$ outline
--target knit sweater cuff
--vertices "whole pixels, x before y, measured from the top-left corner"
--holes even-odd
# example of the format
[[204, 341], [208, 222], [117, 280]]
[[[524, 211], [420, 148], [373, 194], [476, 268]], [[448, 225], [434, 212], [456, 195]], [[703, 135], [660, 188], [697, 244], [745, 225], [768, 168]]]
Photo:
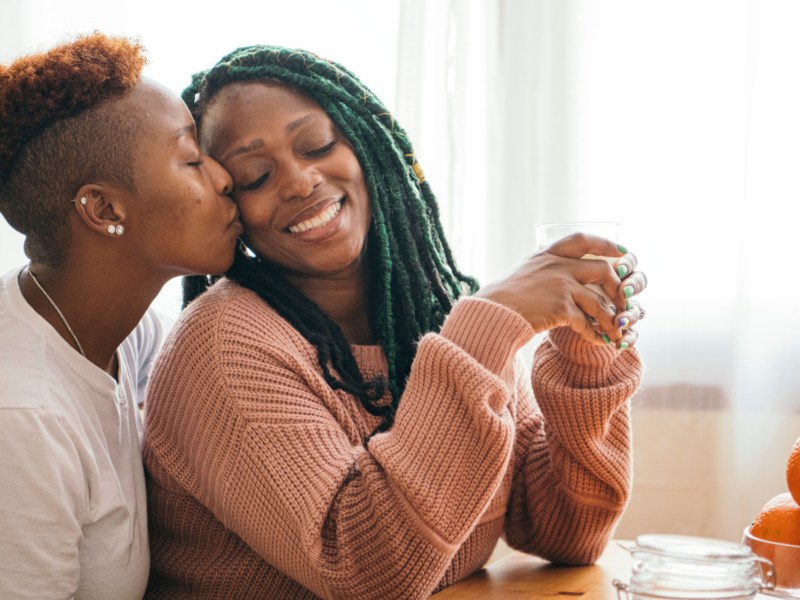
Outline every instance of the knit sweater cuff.
[[594, 344], [586, 340], [579, 334], [567, 327], [558, 327], [549, 332], [550, 340], [560, 353], [571, 362], [578, 365], [590, 367], [605, 367], [614, 362], [620, 351], [610, 344], [600, 345]]
[[536, 349], [533, 368], [535, 393], [540, 406], [544, 400], [541, 396], [541, 388], [553, 384], [558, 386], [566, 384], [571, 388], [581, 389], [588, 388], [603, 388], [609, 386], [621, 385], [627, 390], [623, 396], [628, 397], [638, 386], [641, 375], [642, 366], [638, 351], [634, 348], [623, 351], [618, 350], [610, 344], [596, 345], [585, 340], [578, 334], [567, 328], [559, 328], [550, 331], [548, 338]]
[[517, 312], [500, 304], [483, 298], [467, 297], [459, 300], [447, 318], [440, 332], [441, 336], [458, 345], [491, 372], [498, 374], [503, 373], [518, 350], [533, 338], [534, 332], [529, 323]]

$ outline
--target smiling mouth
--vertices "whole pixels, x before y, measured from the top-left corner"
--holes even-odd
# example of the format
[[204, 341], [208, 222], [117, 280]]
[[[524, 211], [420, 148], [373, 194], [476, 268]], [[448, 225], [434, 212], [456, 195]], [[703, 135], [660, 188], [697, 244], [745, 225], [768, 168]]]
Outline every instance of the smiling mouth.
[[328, 208], [319, 214], [287, 228], [290, 233], [301, 233], [312, 230], [322, 228], [333, 220], [340, 211], [343, 203], [343, 199], [341, 199], [328, 207]]

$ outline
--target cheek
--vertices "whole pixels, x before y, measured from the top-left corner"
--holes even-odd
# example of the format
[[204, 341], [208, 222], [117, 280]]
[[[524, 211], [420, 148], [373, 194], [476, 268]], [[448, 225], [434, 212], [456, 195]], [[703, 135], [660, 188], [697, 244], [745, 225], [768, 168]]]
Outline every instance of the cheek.
[[352, 151], [349, 151], [347, 155], [345, 156], [341, 167], [349, 179], [359, 182], [359, 180], [363, 186], [364, 180], [363, 172], [356, 156]]
[[365, 226], [368, 227], [371, 223], [371, 201], [366, 183], [362, 174], [358, 180], [357, 189], [358, 187], [361, 198], [364, 205], [364, 214], [363, 218]]
[[369, 222], [371, 218], [370, 200], [364, 175], [360, 165], [355, 155], [351, 153], [341, 165], [341, 172], [344, 179], [348, 180], [357, 192], [360, 198], [364, 203], [366, 207], [366, 221]]
[[246, 201], [241, 201], [237, 199], [236, 203], [239, 209], [240, 219], [245, 227], [245, 236], [250, 237], [257, 237], [265, 235], [269, 231], [270, 215], [268, 204], [264, 201], [260, 201], [249, 197]]
[[207, 197], [203, 197], [203, 191], [193, 186], [184, 186], [173, 195], [169, 203], [170, 209], [165, 211], [157, 217], [162, 224], [163, 228], [168, 230], [175, 238], [196, 239], [207, 235], [214, 229], [220, 226], [221, 212], [215, 202]]
[[213, 206], [209, 203], [205, 203], [201, 197], [189, 196], [183, 206], [180, 210], [172, 211], [171, 215], [173, 223], [177, 221], [185, 221], [191, 218], [192, 215], [196, 215], [198, 221], [203, 220], [210, 220], [217, 211], [213, 210]]
[[[224, 222], [225, 216], [223, 212], [217, 204], [201, 198], [194, 198], [189, 205], [189, 209], [196, 212], [198, 222], [202, 221], [205, 226], [203, 230], [216, 230], [220, 228]], [[201, 231], [200, 226], [197, 231]], [[205, 235], [203, 232], [199, 235]]]

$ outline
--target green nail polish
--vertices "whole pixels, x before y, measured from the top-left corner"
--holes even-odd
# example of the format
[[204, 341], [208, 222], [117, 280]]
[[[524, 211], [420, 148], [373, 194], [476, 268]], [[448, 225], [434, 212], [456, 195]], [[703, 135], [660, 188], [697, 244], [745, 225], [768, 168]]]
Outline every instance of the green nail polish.
[[626, 298], [630, 298], [633, 294], [634, 290], [633, 286], [627, 286], [623, 287], [623, 292]]
[[603, 334], [602, 338], [605, 343], [610, 344], [611, 342], [610, 338], [605, 334]]
[[616, 271], [619, 277], [622, 278], [628, 273], [628, 269], [626, 265], [621, 265], [617, 266]]
[[619, 348], [620, 350], [624, 350], [628, 348], [629, 346], [628, 342], [626, 342], [624, 341], [620, 343]]
[[630, 311], [632, 309], [632, 305], [630, 301], [628, 300], [626, 300], [626, 310]]
[[617, 248], [621, 253], [626, 254], [628, 253], [628, 249], [624, 246], [618, 243]]

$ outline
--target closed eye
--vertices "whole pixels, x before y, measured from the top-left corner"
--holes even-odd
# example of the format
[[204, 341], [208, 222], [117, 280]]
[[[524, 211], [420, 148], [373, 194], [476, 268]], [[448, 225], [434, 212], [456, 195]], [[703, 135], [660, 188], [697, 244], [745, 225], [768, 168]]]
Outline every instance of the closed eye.
[[306, 154], [307, 157], [315, 157], [322, 156], [326, 154], [332, 150], [339, 140], [335, 139], [329, 143], [322, 147], [308, 152]]
[[199, 159], [195, 161], [188, 162], [187, 165], [193, 167], [198, 167], [202, 166], [203, 162], [203, 160], [201, 159]]
[[241, 191], [250, 191], [256, 189], [262, 185], [268, 178], [270, 174], [268, 171], [254, 181], [248, 184], [237, 185], [237, 189]]

